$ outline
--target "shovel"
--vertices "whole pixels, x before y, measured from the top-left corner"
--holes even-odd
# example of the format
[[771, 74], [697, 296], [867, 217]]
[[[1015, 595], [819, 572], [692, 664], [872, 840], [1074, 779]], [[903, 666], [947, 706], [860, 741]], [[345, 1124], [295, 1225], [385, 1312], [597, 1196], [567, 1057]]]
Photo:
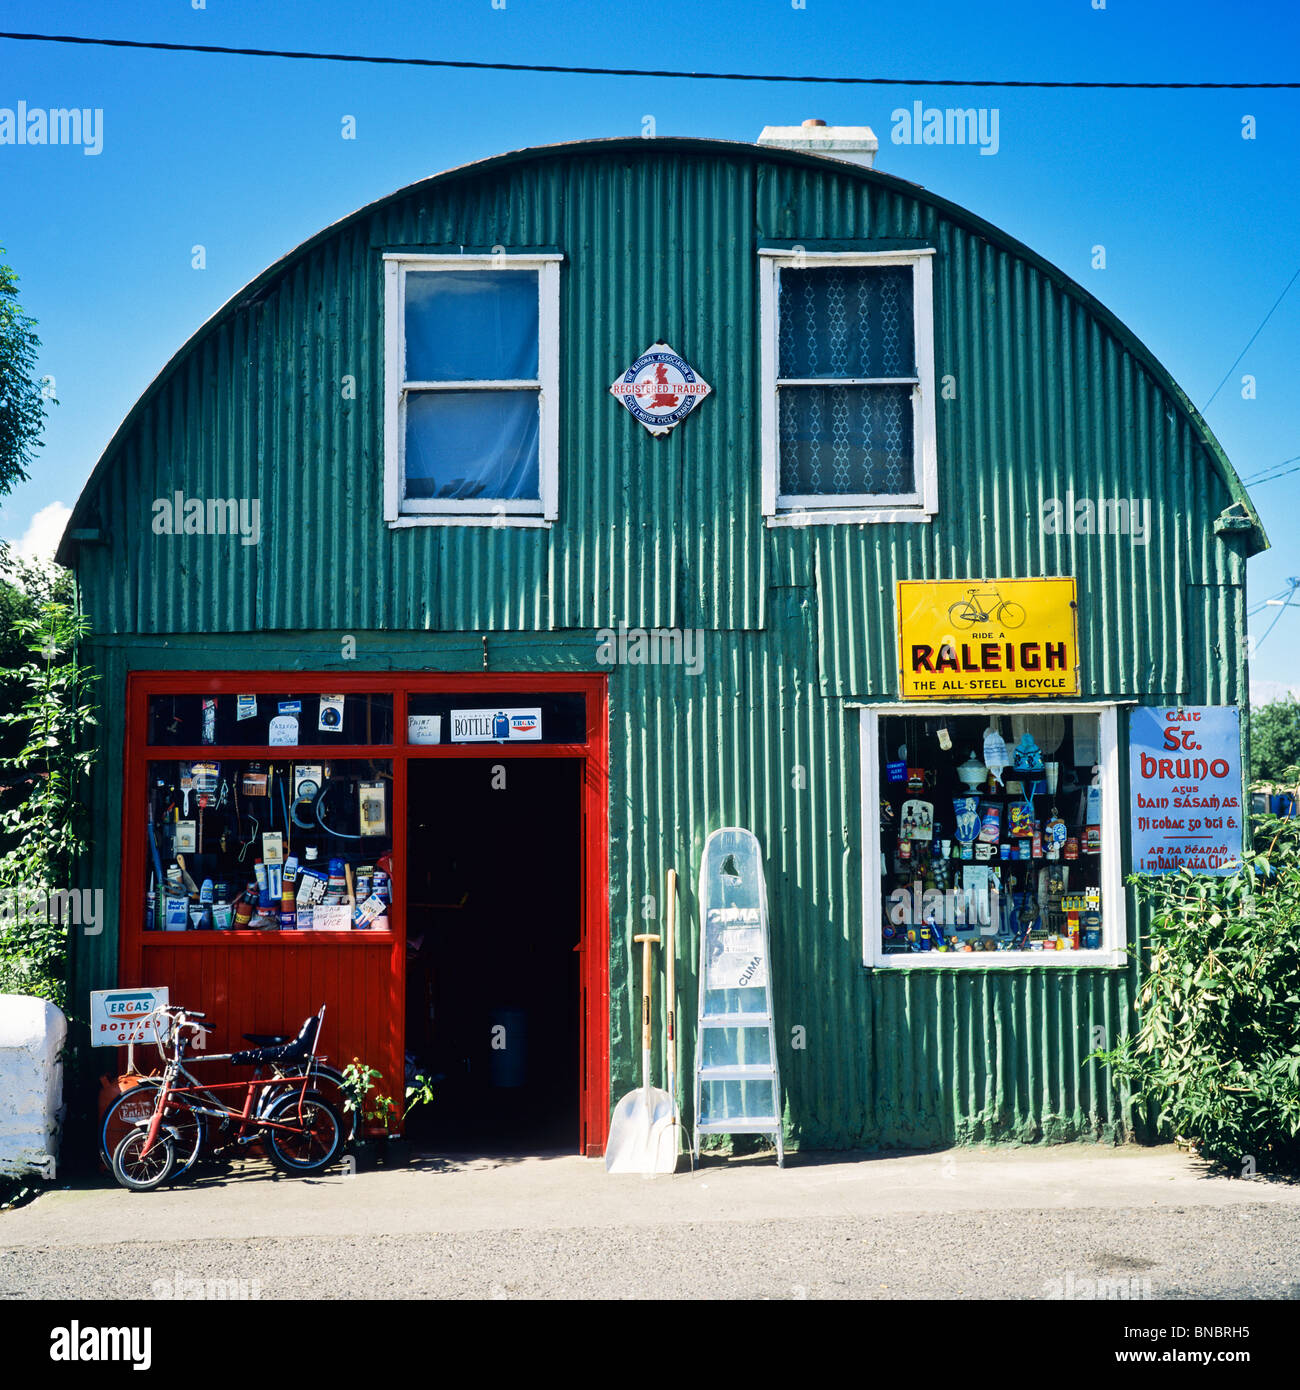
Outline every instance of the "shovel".
[[657, 935], [635, 935], [634, 941], [642, 943], [642, 1087], [626, 1094], [615, 1107], [606, 1148], [605, 1163], [607, 1172], [651, 1174], [672, 1169], [659, 1169], [653, 1137], [655, 1125], [671, 1117], [673, 1105], [667, 1092], [650, 1086], [651, 1021], [651, 944], [660, 941]]
[[666, 899], [665, 948], [666, 983], [666, 1075], [669, 1113], [656, 1119], [651, 1137], [654, 1160], [651, 1170], [656, 1173], [672, 1173], [676, 1170], [680, 1147], [681, 1122], [677, 1099], [676, 1075], [675, 978], [677, 885], [677, 872], [670, 868], [666, 874], [665, 894]]

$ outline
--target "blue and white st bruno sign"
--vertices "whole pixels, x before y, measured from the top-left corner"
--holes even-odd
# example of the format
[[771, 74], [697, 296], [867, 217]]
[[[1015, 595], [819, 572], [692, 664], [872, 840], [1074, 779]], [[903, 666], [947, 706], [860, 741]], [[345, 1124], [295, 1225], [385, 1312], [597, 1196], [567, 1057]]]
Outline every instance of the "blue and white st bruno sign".
[[1240, 712], [1236, 706], [1137, 707], [1130, 714], [1131, 840], [1134, 872], [1145, 875], [1175, 874], [1185, 867], [1193, 872], [1226, 877], [1240, 867], [1243, 842], [1243, 826]]

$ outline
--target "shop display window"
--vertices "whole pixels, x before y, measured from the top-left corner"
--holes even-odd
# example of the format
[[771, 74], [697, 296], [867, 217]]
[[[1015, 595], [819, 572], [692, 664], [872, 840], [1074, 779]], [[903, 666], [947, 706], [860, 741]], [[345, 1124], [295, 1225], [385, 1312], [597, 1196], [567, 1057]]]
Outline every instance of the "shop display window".
[[151, 746], [195, 747], [206, 745], [225, 747], [321, 745], [328, 746], [387, 745], [393, 742], [393, 696], [387, 693], [350, 693], [338, 696], [325, 693], [244, 694], [214, 693], [153, 694], [148, 700], [148, 741]]
[[391, 759], [336, 759], [316, 754], [288, 758], [266, 757], [214, 760], [151, 760], [148, 766], [148, 824], [143, 871], [147, 885], [144, 929], [162, 931], [340, 931], [388, 929], [393, 867], [393, 765]]
[[965, 709], [951, 711], [908, 707], [870, 711], [864, 728], [864, 826], [874, 840], [863, 887], [867, 900], [866, 963], [874, 965], [1116, 964], [1125, 939], [1123, 890], [1121, 884], [1114, 710], [1105, 708]]

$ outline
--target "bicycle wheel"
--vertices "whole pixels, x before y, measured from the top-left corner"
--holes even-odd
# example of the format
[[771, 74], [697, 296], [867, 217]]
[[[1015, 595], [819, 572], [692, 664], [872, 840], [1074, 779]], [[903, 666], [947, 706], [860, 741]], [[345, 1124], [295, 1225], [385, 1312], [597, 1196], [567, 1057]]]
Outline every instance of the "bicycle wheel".
[[[119, 1096], [105, 1113], [100, 1129], [100, 1149], [105, 1164], [111, 1171], [114, 1154], [122, 1139], [132, 1130], [148, 1123], [156, 1104], [157, 1082], [143, 1081]], [[200, 1157], [206, 1142], [206, 1129], [204, 1119], [189, 1108], [178, 1103], [170, 1108], [163, 1124], [173, 1140], [177, 1160], [171, 1175], [175, 1180], [187, 1174]]]
[[298, 1174], [320, 1171], [335, 1159], [343, 1144], [343, 1126], [337, 1115], [317, 1092], [309, 1092], [300, 1099], [297, 1093], [281, 1096], [269, 1110], [265, 1119], [290, 1128], [266, 1128], [264, 1134], [271, 1160], [284, 1171]]
[[1020, 605], [1013, 601], [1003, 601], [996, 610], [995, 617], [1005, 627], [1018, 628], [1024, 623], [1026, 616], [1026, 610]]
[[961, 601], [951, 605], [948, 611], [948, 616], [954, 625], [960, 627], [970, 627], [978, 620], [979, 608], [970, 601]]
[[169, 1135], [161, 1135], [147, 1154], [142, 1153], [148, 1134], [147, 1126], [130, 1131], [121, 1141], [113, 1154], [113, 1174], [121, 1186], [133, 1191], [147, 1191], [159, 1187], [171, 1174], [175, 1161], [175, 1148]]
[[[313, 1091], [320, 1094], [342, 1124], [345, 1143], [357, 1137], [360, 1117], [359, 1110], [349, 1112], [346, 1107], [347, 1093], [342, 1073], [328, 1064], [316, 1060], [312, 1066], [310, 1083]], [[291, 1064], [283, 1073], [288, 1078], [302, 1078], [306, 1064]], [[296, 1095], [296, 1089], [291, 1086], [287, 1088], [266, 1088], [277, 1096], [287, 1093]], [[269, 1104], [264, 1113], [269, 1113]]]

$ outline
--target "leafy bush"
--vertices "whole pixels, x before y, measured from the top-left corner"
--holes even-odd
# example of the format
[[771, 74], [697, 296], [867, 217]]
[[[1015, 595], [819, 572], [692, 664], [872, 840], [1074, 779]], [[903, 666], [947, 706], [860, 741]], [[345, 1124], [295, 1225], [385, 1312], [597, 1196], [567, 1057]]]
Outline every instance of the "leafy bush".
[[1300, 761], [1300, 702], [1289, 696], [1252, 709], [1250, 717], [1250, 756], [1252, 780], [1274, 781], [1286, 780], [1285, 768]]
[[[0, 827], [10, 846], [0, 857], [0, 993], [34, 994], [64, 1006], [67, 990], [67, 924], [47, 910], [51, 894], [71, 887], [84, 843], [81, 783], [93, 755], [82, 746], [83, 731], [96, 720], [88, 694], [93, 678], [80, 664], [75, 648], [87, 625], [67, 603], [49, 599], [40, 603], [35, 616], [15, 618], [13, 626], [26, 647], [27, 659], [17, 670], [3, 672], [4, 679], [18, 686], [18, 709], [0, 713], [0, 724], [18, 731], [22, 744], [12, 756], [0, 758], [0, 763], [24, 787], [22, 803], [0, 813]], [[31, 900], [43, 901], [46, 911], [28, 911]]]
[[1238, 874], [1220, 879], [1191, 873], [1131, 880], [1152, 909], [1150, 972], [1139, 995], [1139, 1029], [1112, 1051], [1097, 1056], [1130, 1084], [1135, 1101], [1158, 1105], [1159, 1123], [1206, 1158], [1242, 1173], [1300, 1168], [1300, 819], [1255, 818], [1255, 851]]

